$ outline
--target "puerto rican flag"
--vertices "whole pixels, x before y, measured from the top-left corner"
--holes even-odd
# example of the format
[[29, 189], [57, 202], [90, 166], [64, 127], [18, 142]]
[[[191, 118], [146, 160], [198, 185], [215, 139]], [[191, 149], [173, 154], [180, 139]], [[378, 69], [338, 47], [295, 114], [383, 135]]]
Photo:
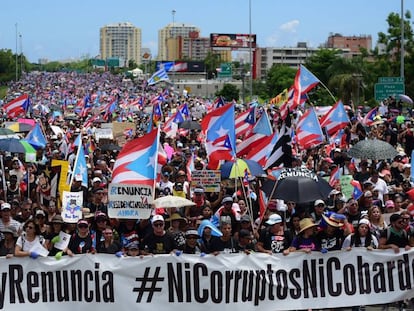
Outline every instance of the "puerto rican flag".
[[159, 129], [155, 129], [141, 137], [128, 141], [120, 152], [114, 165], [112, 183], [117, 184], [135, 184], [148, 185], [154, 187], [157, 175], [159, 140]]
[[267, 157], [268, 157], [272, 150], [278, 138], [278, 134], [276, 133], [271, 134], [273, 135], [263, 137], [261, 140], [260, 138], [258, 143], [254, 143], [251, 147], [250, 145], [250, 150], [245, 157], [246, 159], [253, 160], [259, 163], [260, 165], [265, 166]]
[[228, 137], [230, 144], [235, 156], [236, 148], [236, 144], [235, 123], [234, 114], [235, 110], [233, 104], [228, 104], [224, 106], [216, 109], [206, 115], [203, 119], [201, 123], [202, 132], [205, 136], [207, 141], [213, 142], [216, 144], [220, 141], [224, 141]]
[[296, 133], [297, 142], [302, 149], [306, 149], [320, 145], [324, 140], [324, 136], [320, 125], [315, 112], [313, 108], [310, 108], [304, 113], [297, 124]]
[[374, 122], [375, 118], [378, 114], [378, 107], [375, 107], [369, 111], [364, 117], [362, 121], [363, 124], [367, 126], [369, 126]]
[[363, 194], [362, 188], [360, 182], [356, 180], [351, 180], [350, 183], [353, 187], [352, 197], [354, 200], [358, 200]]
[[179, 123], [184, 121], [184, 119], [182, 113], [181, 114], [180, 110], [177, 110], [175, 114], [168, 119], [165, 123], [162, 129], [165, 132], [167, 137], [175, 137], [177, 134], [178, 129], [178, 125]]
[[24, 94], [4, 105], [3, 108], [6, 113], [8, 118], [14, 118], [25, 114], [30, 105], [30, 101], [29, 96], [30, 95]]
[[320, 82], [318, 78], [311, 73], [305, 66], [301, 65], [300, 66], [296, 74], [294, 82], [294, 100], [293, 98], [294, 105], [296, 108], [299, 104], [300, 106], [301, 97], [302, 95], [307, 93], [313, 88]]
[[341, 168], [342, 167], [338, 166], [336, 168], [332, 170], [330, 176], [329, 181], [329, 185], [334, 188], [338, 183], [340, 183], [341, 172]]
[[248, 110], [237, 115], [235, 119], [235, 129], [236, 137], [241, 138], [239, 137], [243, 137], [250, 131], [251, 131], [256, 121], [255, 120], [255, 115], [254, 117], [255, 111], [255, 107], [253, 107]]
[[342, 101], [339, 101], [321, 118], [320, 123], [321, 128], [326, 128], [327, 135], [332, 135], [341, 129], [345, 128], [350, 122], [350, 121], [343, 104]]

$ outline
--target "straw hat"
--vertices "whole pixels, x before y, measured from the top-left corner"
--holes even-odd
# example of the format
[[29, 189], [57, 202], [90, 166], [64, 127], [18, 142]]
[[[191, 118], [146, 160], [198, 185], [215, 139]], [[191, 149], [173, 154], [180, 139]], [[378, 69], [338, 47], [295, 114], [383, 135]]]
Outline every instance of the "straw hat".
[[186, 219], [182, 217], [179, 213], [173, 213], [170, 217], [165, 220], [166, 221], [171, 221], [178, 220], [186, 222]]
[[336, 213], [332, 213], [328, 216], [324, 214], [322, 216], [325, 222], [330, 225], [334, 227], [340, 227], [344, 226], [344, 219], [343, 215], [340, 215]]
[[312, 227], [316, 227], [317, 226], [314, 222], [312, 218], [305, 218], [301, 220], [300, 221], [300, 229], [299, 233], [301, 233], [307, 229]]

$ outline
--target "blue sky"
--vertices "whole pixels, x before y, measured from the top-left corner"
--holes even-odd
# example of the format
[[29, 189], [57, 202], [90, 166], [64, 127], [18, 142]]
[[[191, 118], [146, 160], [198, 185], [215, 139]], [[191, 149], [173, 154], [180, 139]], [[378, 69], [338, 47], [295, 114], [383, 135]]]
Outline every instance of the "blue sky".
[[[173, 22], [173, 10], [175, 10], [174, 22], [191, 24], [200, 28], [202, 37], [209, 37], [210, 33], [249, 33], [249, 0], [161, 0], [157, 1], [125, 0], [112, 1], [80, 0], [61, 1], [41, 0], [37, 1], [29, 0], [2, 0], [0, 15], [0, 48], [16, 51], [16, 37], [18, 53], [22, 50], [30, 62], [37, 62], [40, 57], [55, 60], [77, 58], [88, 55], [92, 57], [99, 54], [99, 28], [105, 25], [118, 22], [129, 22], [142, 29], [142, 45], [151, 49], [154, 58], [157, 53], [158, 30]], [[297, 41], [307, 42], [309, 46], [316, 47], [325, 42], [330, 33], [340, 33], [344, 35], [371, 35], [375, 46], [378, 32], [387, 32], [387, 24], [386, 19], [390, 12], [401, 13], [401, 0], [351, 0], [343, 1], [321, 0], [251, 0], [251, 32], [257, 35], [257, 44], [262, 47], [296, 46]], [[404, 11], [409, 10], [414, 15], [414, 0], [404, 0]]]

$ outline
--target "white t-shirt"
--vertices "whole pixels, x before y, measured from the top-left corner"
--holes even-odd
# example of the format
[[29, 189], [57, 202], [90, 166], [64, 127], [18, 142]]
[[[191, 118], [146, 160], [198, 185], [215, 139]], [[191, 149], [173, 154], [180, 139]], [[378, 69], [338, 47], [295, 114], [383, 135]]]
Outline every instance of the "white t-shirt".
[[33, 241], [28, 241], [25, 236], [25, 234], [24, 234], [20, 236], [19, 236], [16, 242], [16, 246], [17, 244], [20, 248], [21, 246], [22, 251], [26, 251], [29, 252], [37, 243], [41, 243], [39, 244], [43, 245], [45, 244], [45, 240], [43, 237], [41, 238], [38, 236], [37, 235]]

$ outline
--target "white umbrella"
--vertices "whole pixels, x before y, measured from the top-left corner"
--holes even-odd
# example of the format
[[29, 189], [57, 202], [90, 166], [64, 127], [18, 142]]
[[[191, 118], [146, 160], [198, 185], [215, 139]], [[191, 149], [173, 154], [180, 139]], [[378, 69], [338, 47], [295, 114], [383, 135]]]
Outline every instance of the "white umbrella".
[[182, 197], [169, 195], [165, 196], [155, 199], [153, 202], [155, 206], [155, 208], [174, 208], [172, 207], [178, 208], [188, 206], [192, 206], [196, 205], [194, 202]]
[[405, 102], [409, 104], [413, 104], [413, 101], [409, 96], [404, 94], [400, 94], [399, 96], [401, 100], [401, 101]]

